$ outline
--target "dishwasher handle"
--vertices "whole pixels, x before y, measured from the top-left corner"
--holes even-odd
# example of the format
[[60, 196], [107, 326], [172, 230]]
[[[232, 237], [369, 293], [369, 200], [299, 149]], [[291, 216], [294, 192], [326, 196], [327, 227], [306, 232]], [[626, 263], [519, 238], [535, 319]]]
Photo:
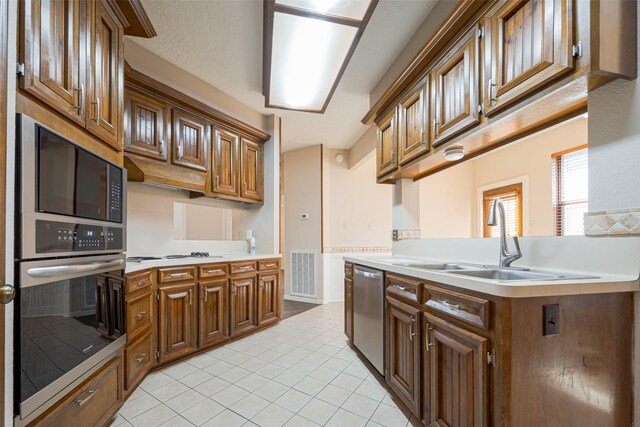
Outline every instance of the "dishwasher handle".
[[355, 274], [361, 276], [372, 279], [376, 279], [377, 280], [382, 278], [382, 272], [378, 271], [379, 272], [371, 272], [363, 270], [361, 270], [356, 267], [355, 268]]

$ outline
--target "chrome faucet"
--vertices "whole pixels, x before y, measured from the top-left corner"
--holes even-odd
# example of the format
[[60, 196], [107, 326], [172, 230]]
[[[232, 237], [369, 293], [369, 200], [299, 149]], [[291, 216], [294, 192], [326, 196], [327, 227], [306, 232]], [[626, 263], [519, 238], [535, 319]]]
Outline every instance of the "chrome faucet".
[[500, 267], [509, 267], [512, 262], [522, 257], [518, 239], [516, 235], [513, 238], [516, 250], [516, 252], [508, 252], [507, 235], [506, 230], [504, 206], [502, 201], [497, 197], [492, 200], [487, 221], [487, 226], [493, 226], [497, 225], [497, 216], [499, 216], [500, 224], [500, 261], [499, 263]]

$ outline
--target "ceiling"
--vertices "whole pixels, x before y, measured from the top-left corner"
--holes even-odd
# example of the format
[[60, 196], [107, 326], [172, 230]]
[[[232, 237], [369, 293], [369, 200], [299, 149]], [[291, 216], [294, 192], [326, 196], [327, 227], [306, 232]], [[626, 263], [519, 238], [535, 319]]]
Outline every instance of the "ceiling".
[[154, 39], [135, 38], [136, 43], [230, 95], [260, 113], [281, 115], [283, 122], [283, 149], [288, 150], [320, 144], [333, 148], [349, 149], [365, 131], [366, 127], [360, 121], [369, 108], [369, 94], [434, 6], [437, 0], [381, 0], [377, 7], [325, 113], [319, 114], [265, 108], [262, 92], [262, 35], [263, 5], [261, 0], [189, 0], [175, 1], [142, 0], [143, 4], [158, 34]]

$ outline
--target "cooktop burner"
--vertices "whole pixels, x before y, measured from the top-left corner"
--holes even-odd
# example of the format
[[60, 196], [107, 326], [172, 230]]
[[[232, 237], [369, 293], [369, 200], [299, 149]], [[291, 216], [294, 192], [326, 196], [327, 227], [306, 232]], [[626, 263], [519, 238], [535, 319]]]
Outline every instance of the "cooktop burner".
[[208, 257], [210, 256], [208, 252], [190, 252], [192, 253], [188, 255], [184, 255], [178, 254], [180, 255], [168, 255], [162, 258], [166, 259], [174, 259], [189, 258], [194, 257], [201, 258]]
[[213, 256], [209, 255], [209, 252], [193, 252], [190, 254], [184, 254], [168, 255], [160, 257], [150, 256], [141, 256], [127, 257], [126, 260], [128, 262], [139, 262], [158, 260], [182, 259], [189, 258], [221, 258], [221, 256]]
[[126, 262], [139, 262], [153, 260], [159, 260], [163, 258], [158, 257], [142, 256], [138, 256], [136, 257], [128, 257], [126, 258]]

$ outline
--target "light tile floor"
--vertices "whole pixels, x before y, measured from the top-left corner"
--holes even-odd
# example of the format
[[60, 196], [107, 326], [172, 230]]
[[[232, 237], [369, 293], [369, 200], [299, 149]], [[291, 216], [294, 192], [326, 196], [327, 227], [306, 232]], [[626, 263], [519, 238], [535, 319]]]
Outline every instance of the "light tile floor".
[[403, 427], [412, 425], [409, 420], [347, 344], [343, 331], [343, 303], [329, 303], [284, 320], [280, 324], [229, 344], [198, 355], [149, 374], [120, 410], [113, 427], [184, 426], [213, 426], [226, 427], [258, 425], [264, 427], [295, 426], [374, 426]]

